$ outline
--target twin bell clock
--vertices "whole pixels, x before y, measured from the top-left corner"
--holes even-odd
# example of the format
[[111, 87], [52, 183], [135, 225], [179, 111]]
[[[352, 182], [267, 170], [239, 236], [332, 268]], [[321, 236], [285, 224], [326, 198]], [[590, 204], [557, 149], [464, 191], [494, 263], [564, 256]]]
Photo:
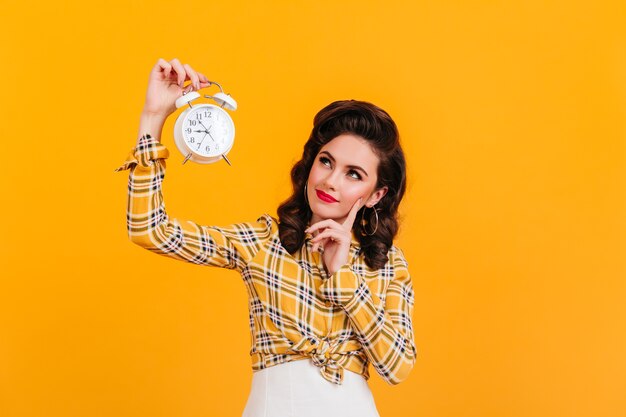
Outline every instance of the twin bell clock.
[[190, 103], [201, 96], [197, 91], [190, 91], [176, 100], [175, 104], [177, 108], [188, 106], [178, 117], [174, 127], [174, 134], [175, 142], [179, 150], [185, 157], [183, 165], [189, 160], [202, 164], [208, 164], [224, 159], [230, 166], [231, 164], [226, 155], [231, 149], [234, 143], [235, 127], [232, 119], [229, 114], [224, 108], [233, 111], [237, 109], [237, 103], [229, 94], [225, 94], [221, 86], [217, 82], [209, 81], [209, 86], [215, 83], [221, 90], [212, 96], [208, 95], [203, 96], [214, 100], [217, 104], [202, 103], [194, 105]]

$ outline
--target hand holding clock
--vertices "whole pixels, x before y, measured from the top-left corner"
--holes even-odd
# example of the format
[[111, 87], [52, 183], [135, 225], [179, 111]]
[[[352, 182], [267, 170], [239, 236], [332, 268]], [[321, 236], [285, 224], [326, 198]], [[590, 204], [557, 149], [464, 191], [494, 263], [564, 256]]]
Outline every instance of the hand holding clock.
[[[164, 119], [176, 110], [175, 101], [185, 93], [202, 88], [210, 86], [210, 83], [206, 76], [201, 73], [196, 71], [188, 64], [181, 64], [177, 58], [168, 62], [160, 58], [150, 73], [143, 113], [148, 115], [160, 117]], [[185, 87], [184, 84], [188, 79], [192, 82]]]
[[[231, 149], [234, 142], [235, 128], [232, 119], [225, 109], [236, 110], [238, 104], [230, 95], [225, 93], [220, 85], [214, 81], [209, 81], [205, 75], [196, 71], [188, 64], [182, 64], [175, 58], [169, 62], [161, 58], [151, 70], [144, 107], [141, 115], [139, 137], [149, 134], [159, 142], [162, 129], [168, 116], [178, 108], [185, 107], [178, 117], [174, 127], [175, 144], [184, 156], [183, 164], [189, 160], [199, 163], [207, 164], [223, 159], [230, 165], [226, 155]], [[220, 92], [204, 97], [213, 99], [218, 105], [203, 103], [192, 105], [192, 101], [203, 96], [196, 91], [214, 84], [220, 88]], [[207, 136], [211, 139], [208, 145], [204, 143]], [[188, 80], [192, 82], [186, 86], [184, 84]], [[198, 130], [199, 125], [205, 130]]]

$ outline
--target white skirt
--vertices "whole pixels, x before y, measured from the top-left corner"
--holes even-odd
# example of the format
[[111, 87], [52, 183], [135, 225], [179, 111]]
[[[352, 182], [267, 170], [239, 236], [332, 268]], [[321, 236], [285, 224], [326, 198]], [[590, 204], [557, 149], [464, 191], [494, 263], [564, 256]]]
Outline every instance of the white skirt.
[[251, 389], [242, 417], [379, 417], [371, 391], [367, 382], [361, 375], [344, 369], [342, 385], [332, 383], [323, 378], [318, 367], [313, 364], [309, 358], [294, 361], [272, 366], [253, 373]]

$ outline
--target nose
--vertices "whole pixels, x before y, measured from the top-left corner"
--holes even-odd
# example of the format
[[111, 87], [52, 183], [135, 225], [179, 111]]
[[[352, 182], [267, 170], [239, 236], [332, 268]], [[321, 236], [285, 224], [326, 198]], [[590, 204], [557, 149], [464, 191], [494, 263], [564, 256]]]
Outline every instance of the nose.
[[328, 174], [325, 179], [324, 184], [331, 190], [335, 190], [339, 180], [338, 175], [340, 175], [340, 173], [338, 170], [334, 170]]

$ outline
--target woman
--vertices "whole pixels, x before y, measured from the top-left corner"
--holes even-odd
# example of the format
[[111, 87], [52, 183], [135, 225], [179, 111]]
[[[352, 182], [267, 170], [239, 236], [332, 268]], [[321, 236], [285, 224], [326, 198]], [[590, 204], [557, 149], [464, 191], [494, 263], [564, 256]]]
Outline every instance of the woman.
[[253, 222], [239, 223], [224, 227], [207, 226], [168, 217], [161, 190], [168, 151], [159, 140], [164, 121], [175, 109], [174, 101], [184, 93], [211, 85], [205, 76], [175, 59], [169, 62], [160, 59], [151, 72], [137, 145], [117, 171], [129, 169], [128, 231], [131, 241], [153, 252], [188, 262], [237, 270], [241, 274], [248, 294], [251, 332], [252, 386], [243, 417], [332, 416], [379, 416], [368, 385], [369, 363], [388, 384], [397, 384], [406, 378], [413, 366], [416, 354], [411, 321], [414, 297], [411, 280], [402, 251], [392, 244], [398, 229], [397, 210], [405, 190], [405, 162], [395, 123], [385, 111], [369, 103], [353, 100], [332, 102], [315, 116], [313, 130], [304, 147], [303, 157], [291, 170], [294, 194], [278, 208], [278, 221], [266, 213]]

